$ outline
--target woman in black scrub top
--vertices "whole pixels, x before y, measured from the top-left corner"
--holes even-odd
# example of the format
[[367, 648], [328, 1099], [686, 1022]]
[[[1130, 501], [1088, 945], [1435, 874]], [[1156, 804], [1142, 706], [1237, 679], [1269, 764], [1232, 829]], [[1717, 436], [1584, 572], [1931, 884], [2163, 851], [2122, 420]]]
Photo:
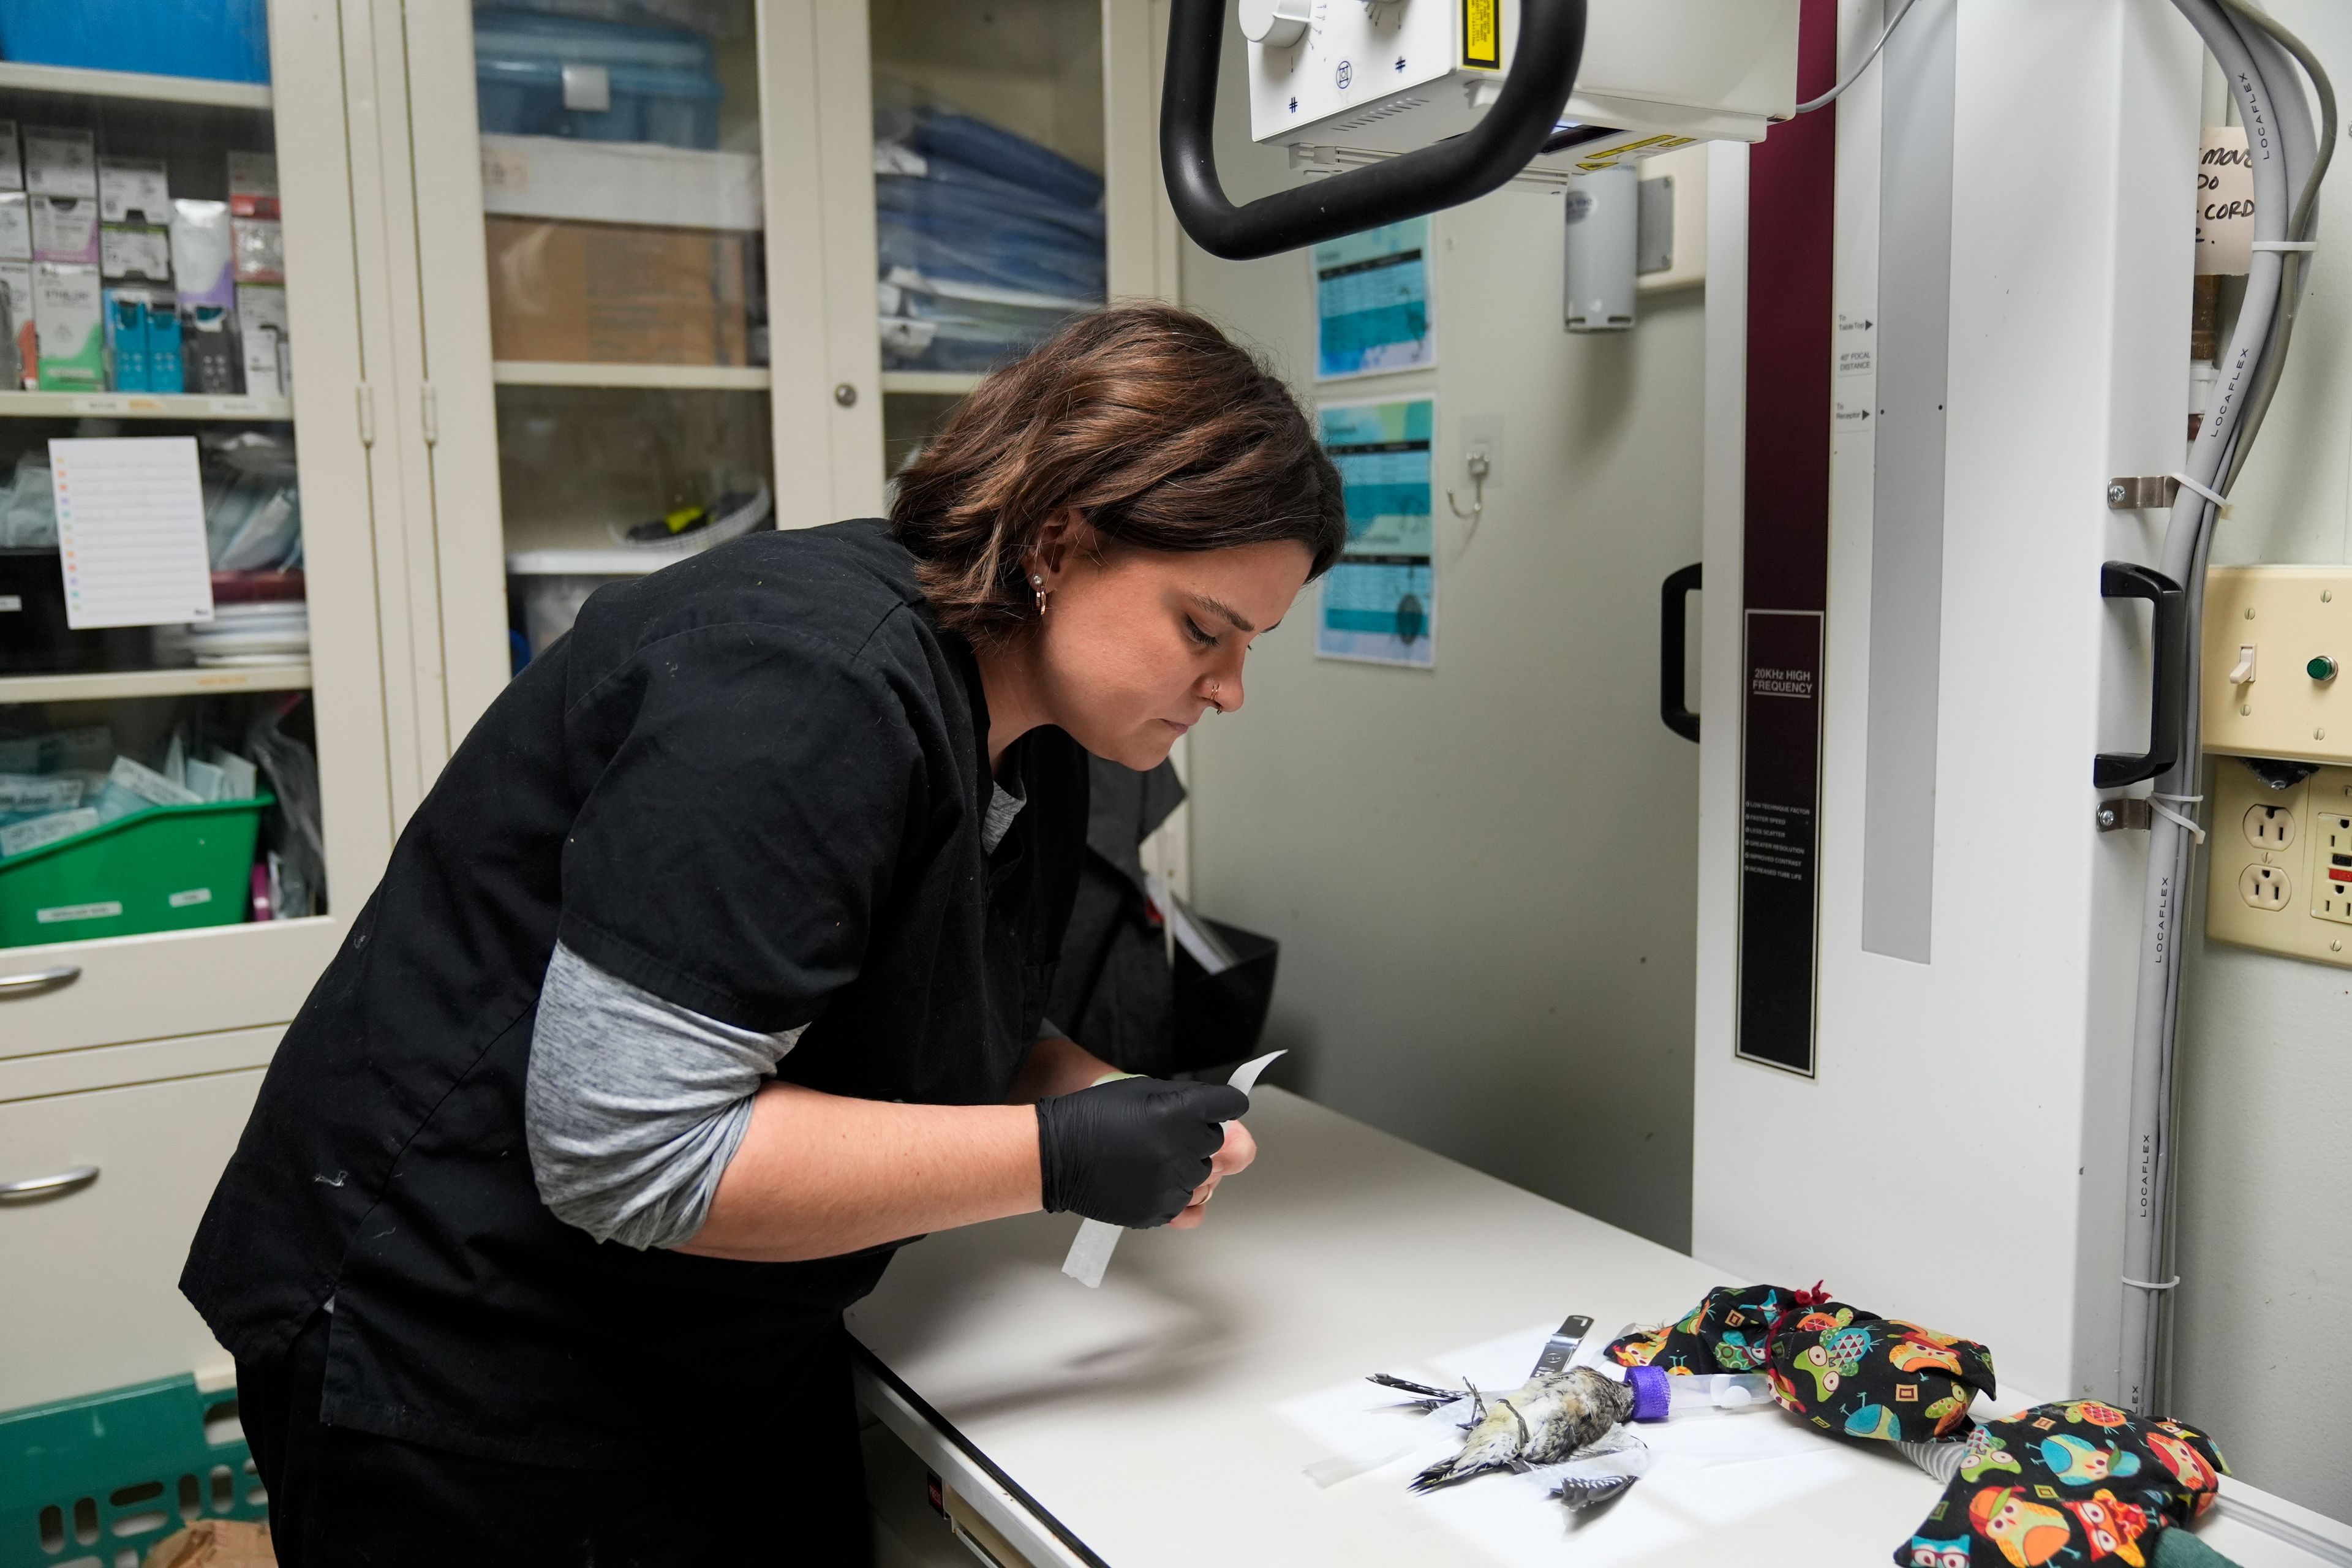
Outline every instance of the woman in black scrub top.
[[841, 1317], [909, 1237], [1042, 1207], [1132, 1226], [1200, 1224], [1214, 1185], [1252, 1159], [1243, 1095], [1224, 1087], [1119, 1079], [1042, 1016], [1084, 844], [1087, 752], [1147, 770], [1202, 715], [1241, 706], [1244, 654], [1344, 545], [1339, 481], [1284, 385], [1204, 321], [1171, 309], [1127, 307], [1084, 317], [980, 387], [900, 478], [891, 517], [741, 539], [589, 600], [572, 633], [528, 667], [477, 724], [402, 836], [383, 880], [284, 1040], [195, 1240], [182, 1286], [238, 1362], [240, 1406], [286, 1565], [856, 1563], [866, 1530]]

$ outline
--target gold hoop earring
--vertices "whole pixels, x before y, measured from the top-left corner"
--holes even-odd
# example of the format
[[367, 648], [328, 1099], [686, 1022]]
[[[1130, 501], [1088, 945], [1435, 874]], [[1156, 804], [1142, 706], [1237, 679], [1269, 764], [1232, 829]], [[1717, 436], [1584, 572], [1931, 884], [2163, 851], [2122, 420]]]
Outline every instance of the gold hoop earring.
[[1031, 580], [1034, 592], [1035, 612], [1041, 620], [1045, 614], [1047, 595], [1043, 586], [1044, 579], [1041, 574], [1033, 574]]

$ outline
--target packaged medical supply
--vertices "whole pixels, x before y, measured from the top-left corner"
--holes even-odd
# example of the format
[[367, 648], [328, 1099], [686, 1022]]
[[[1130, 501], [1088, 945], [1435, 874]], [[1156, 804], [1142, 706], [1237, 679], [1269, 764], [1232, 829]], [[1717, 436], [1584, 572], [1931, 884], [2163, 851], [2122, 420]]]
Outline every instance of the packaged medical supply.
[[120, 392], [146, 392], [155, 390], [151, 384], [151, 364], [148, 348], [149, 302], [142, 291], [132, 289], [108, 289], [104, 295], [104, 318], [110, 386]]
[[99, 162], [99, 199], [100, 221], [109, 224], [167, 225], [172, 218], [167, 166], [160, 160], [106, 157]]
[[177, 393], [184, 389], [184, 374], [182, 349], [182, 327], [176, 309], [159, 304], [151, 306], [147, 321], [148, 391], [162, 393]]
[[39, 346], [38, 382], [43, 390], [93, 392], [104, 389], [104, 346], [100, 279], [98, 267], [37, 262], [33, 268], [33, 305]]
[[275, 220], [281, 217], [277, 167], [274, 153], [233, 151], [226, 155], [226, 164], [230, 213], [236, 217]]
[[234, 307], [231, 218], [227, 203], [179, 197], [173, 201], [171, 226], [171, 263], [183, 314], [198, 306], [212, 306], [226, 313]]
[[950, 110], [884, 103], [878, 110], [876, 169], [880, 332], [887, 363], [950, 371], [983, 371], [1038, 342], [1069, 316], [1099, 304], [1107, 292], [1107, 266], [1101, 178], [1070, 160], [1000, 127]]
[[240, 282], [236, 289], [237, 331], [241, 339], [246, 393], [250, 395], [285, 396], [290, 393], [290, 364], [286, 293], [284, 286]]
[[0, 191], [21, 192], [25, 187], [22, 156], [16, 122], [12, 120], [0, 120]]
[[100, 263], [98, 206], [93, 197], [30, 196], [30, 230], [34, 260], [95, 267]]
[[0, 261], [28, 261], [33, 258], [29, 199], [23, 192], [0, 192]]
[[238, 282], [282, 283], [284, 279], [282, 226], [275, 219], [231, 218], [234, 275]]
[[34, 195], [95, 198], [99, 195], [94, 132], [68, 128], [26, 126], [23, 133], [25, 188]]
[[27, 262], [0, 262], [0, 306], [5, 306], [7, 331], [5, 386], [28, 389], [37, 384], [38, 356], [37, 326], [34, 313], [31, 263]]
[[180, 313], [183, 385], [185, 391], [214, 395], [235, 395], [242, 391], [241, 363], [228, 310], [215, 305], [199, 305], [192, 308], [184, 306]]
[[100, 233], [100, 260], [101, 272], [107, 279], [139, 280], [168, 285], [172, 279], [169, 227], [101, 224]]

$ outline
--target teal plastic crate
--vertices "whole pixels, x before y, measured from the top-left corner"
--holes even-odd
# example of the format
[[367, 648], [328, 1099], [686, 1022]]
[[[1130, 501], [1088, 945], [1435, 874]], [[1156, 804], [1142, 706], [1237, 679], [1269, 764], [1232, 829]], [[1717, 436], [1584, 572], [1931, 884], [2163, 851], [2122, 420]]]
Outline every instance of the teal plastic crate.
[[122, 1568], [138, 1563], [155, 1542], [200, 1518], [264, 1521], [268, 1509], [245, 1442], [234, 1422], [236, 1393], [201, 1394], [190, 1375], [182, 1376], [0, 1415], [0, 1568]]

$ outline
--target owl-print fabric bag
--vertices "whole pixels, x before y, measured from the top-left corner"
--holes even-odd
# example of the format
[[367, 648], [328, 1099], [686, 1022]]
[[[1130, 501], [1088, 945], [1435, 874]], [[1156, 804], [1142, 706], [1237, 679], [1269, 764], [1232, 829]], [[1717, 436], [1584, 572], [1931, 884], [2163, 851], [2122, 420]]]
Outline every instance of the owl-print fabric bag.
[[1927, 1440], [1956, 1436], [1967, 1430], [1969, 1407], [1977, 1393], [1997, 1393], [1991, 1354], [1980, 1344], [1829, 1300], [1822, 1292], [1759, 1286], [1714, 1289], [1685, 1319], [1662, 1328], [1621, 1335], [1607, 1352], [1622, 1366], [1651, 1365], [1676, 1374], [1764, 1372], [1779, 1404], [1823, 1430], [1853, 1436], [1887, 1440]]
[[2075, 1401], [2040, 1406], [1979, 1427], [1969, 1435], [1958, 1473], [1911, 1540], [1893, 1554], [1900, 1568], [2036, 1568], [2045, 1564], [2121, 1564], [2141, 1568], [2154, 1560], [2163, 1531], [2199, 1519], [2211, 1505], [2226, 1466], [2210, 1436], [2174, 1421], [2143, 1419], [2095, 1401]]

